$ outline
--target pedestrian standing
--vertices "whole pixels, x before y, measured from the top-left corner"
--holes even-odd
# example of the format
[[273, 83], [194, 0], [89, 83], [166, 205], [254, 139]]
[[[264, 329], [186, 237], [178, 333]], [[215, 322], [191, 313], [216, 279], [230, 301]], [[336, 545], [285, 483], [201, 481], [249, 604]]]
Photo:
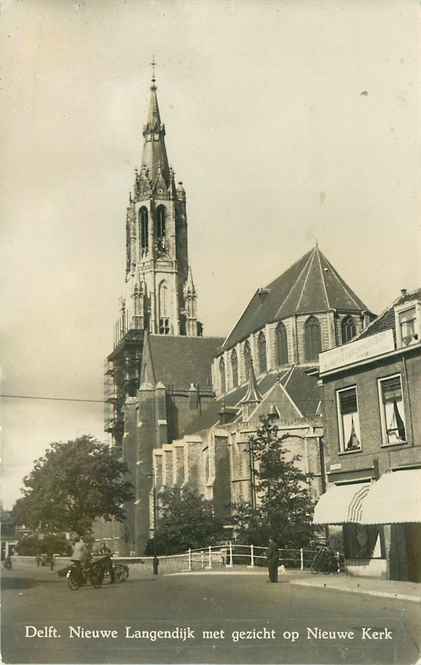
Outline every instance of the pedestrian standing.
[[50, 568], [51, 571], [55, 570], [54, 569], [55, 564], [54, 559], [54, 554], [52, 553], [51, 552], [48, 556], [48, 561]]
[[269, 544], [267, 550], [267, 564], [269, 576], [269, 581], [272, 583], [277, 583], [278, 581], [279, 552], [279, 549], [276, 542], [270, 537]]
[[153, 575], [158, 575], [159, 563], [159, 559], [157, 555], [155, 554], [154, 553], [153, 560]]

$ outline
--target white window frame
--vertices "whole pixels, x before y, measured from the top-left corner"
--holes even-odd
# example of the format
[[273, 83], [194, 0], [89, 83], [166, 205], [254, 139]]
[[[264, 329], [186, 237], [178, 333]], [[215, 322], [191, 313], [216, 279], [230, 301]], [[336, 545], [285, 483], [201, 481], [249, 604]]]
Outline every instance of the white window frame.
[[[337, 390], [336, 391], [337, 422], [338, 426], [339, 442], [339, 454], [343, 455], [348, 454], [352, 454], [360, 452], [363, 450], [362, 443], [361, 429], [360, 414], [359, 406], [358, 389], [356, 384], [353, 384]], [[353, 450], [345, 450], [345, 446], [344, 437], [342, 416], [339, 397], [340, 393], [351, 390], [351, 389], [355, 389], [356, 400], [357, 406], [357, 410], [359, 421], [359, 428], [360, 448]]]
[[[407, 443], [407, 425], [405, 409], [404, 393], [403, 392], [402, 376], [399, 372], [388, 376], [379, 378], [377, 381], [378, 387], [378, 393], [380, 416], [381, 423], [382, 443], [381, 442], [382, 447], [399, 446]], [[405, 431], [406, 437], [404, 441], [396, 442], [389, 442], [387, 439], [387, 429], [383, 399], [382, 388], [382, 383], [390, 379], [396, 378], [396, 376], [400, 378], [404, 419]]]

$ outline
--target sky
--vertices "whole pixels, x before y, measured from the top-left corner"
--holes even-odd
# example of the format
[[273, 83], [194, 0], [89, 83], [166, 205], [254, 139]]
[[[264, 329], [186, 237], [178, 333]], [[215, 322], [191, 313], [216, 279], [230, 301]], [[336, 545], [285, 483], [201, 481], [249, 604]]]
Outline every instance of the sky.
[[[157, 61], [157, 80], [161, 117], [166, 126], [169, 161], [187, 191], [190, 259], [206, 334], [226, 336], [257, 288], [266, 285], [318, 242], [322, 251], [370, 309], [378, 313], [404, 289], [421, 287], [419, 165], [420, 48], [419, 3], [414, 0], [325, 0], [277, 1], [49, 0], [0, 0], [0, 96], [1, 109], [0, 230], [2, 394], [103, 399], [103, 362], [112, 349], [113, 327], [123, 286], [125, 254], [125, 213], [136, 167], [140, 167], [143, 125], [148, 105], [152, 55]], [[3, 398], [1, 407], [4, 505], [9, 509], [19, 495], [22, 479], [51, 441], [65, 441], [88, 432], [105, 441], [102, 404]]]

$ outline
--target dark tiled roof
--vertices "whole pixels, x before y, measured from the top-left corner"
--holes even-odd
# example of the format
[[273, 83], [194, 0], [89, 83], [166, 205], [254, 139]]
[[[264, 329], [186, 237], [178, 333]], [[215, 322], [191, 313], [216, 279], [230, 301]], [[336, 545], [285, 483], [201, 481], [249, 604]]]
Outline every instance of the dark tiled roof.
[[205, 411], [196, 416], [188, 425], [182, 433], [184, 435], [190, 435], [211, 428], [218, 420], [222, 405], [222, 402], [218, 399], [213, 399], [208, 405]]
[[[219, 414], [223, 406], [230, 407], [234, 407], [238, 405], [244, 397], [247, 391], [248, 385], [247, 383], [226, 394], [222, 397], [217, 398], [209, 404], [207, 409], [190, 423], [183, 434], [192, 434], [209, 428], [219, 422]], [[266, 374], [257, 380], [258, 389], [263, 398], [266, 393], [271, 389], [276, 382], [283, 379], [289, 372], [289, 370], [284, 370], [279, 373], [272, 373]]]
[[341, 311], [352, 312], [369, 311], [367, 307], [350, 288], [323, 254], [316, 246], [265, 288], [256, 292], [244, 312], [224, 343], [224, 349], [230, 348], [254, 332], [262, 328], [265, 324], [287, 318], [296, 314], [309, 314], [327, 311], [333, 308]]
[[286, 383], [285, 388], [291, 398], [300, 410], [304, 417], [311, 417], [315, 415], [321, 398], [320, 388], [317, 384], [317, 376], [308, 375], [301, 367], [294, 367], [290, 377]]
[[406, 304], [404, 303], [416, 299], [421, 299], [421, 288], [400, 296], [397, 300], [396, 300], [382, 313], [359, 335], [358, 339], [368, 337], [387, 330], [395, 330], [395, 317], [394, 308], [399, 305]]
[[223, 340], [218, 337], [199, 337], [177, 336], [149, 335], [149, 342], [156, 382], [162, 382], [166, 387], [187, 388], [193, 383], [203, 387], [211, 387], [211, 366], [212, 360]]

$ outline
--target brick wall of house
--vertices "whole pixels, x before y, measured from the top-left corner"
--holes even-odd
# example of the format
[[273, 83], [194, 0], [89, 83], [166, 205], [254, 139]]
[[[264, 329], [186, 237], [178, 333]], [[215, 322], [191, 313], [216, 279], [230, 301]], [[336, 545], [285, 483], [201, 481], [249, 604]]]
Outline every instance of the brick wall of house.
[[[323, 389], [326, 424], [326, 437], [329, 446], [330, 464], [340, 465], [330, 477], [330, 481], [337, 480], [347, 474], [351, 477], [353, 473], [368, 470], [367, 475], [370, 475], [370, 469], [373, 465], [373, 460], [378, 459], [380, 474], [389, 468], [409, 464], [421, 463], [421, 429], [420, 418], [416, 416], [415, 405], [420, 403], [421, 395], [421, 357], [417, 355], [406, 360], [398, 359], [384, 359], [370, 366], [365, 366], [339, 377], [330, 378], [326, 377]], [[407, 439], [407, 443], [383, 446], [378, 386], [378, 379], [401, 373], [404, 403]], [[336, 390], [357, 385], [358, 402], [362, 450], [340, 453], [339, 448], [339, 435], [336, 399]]]

